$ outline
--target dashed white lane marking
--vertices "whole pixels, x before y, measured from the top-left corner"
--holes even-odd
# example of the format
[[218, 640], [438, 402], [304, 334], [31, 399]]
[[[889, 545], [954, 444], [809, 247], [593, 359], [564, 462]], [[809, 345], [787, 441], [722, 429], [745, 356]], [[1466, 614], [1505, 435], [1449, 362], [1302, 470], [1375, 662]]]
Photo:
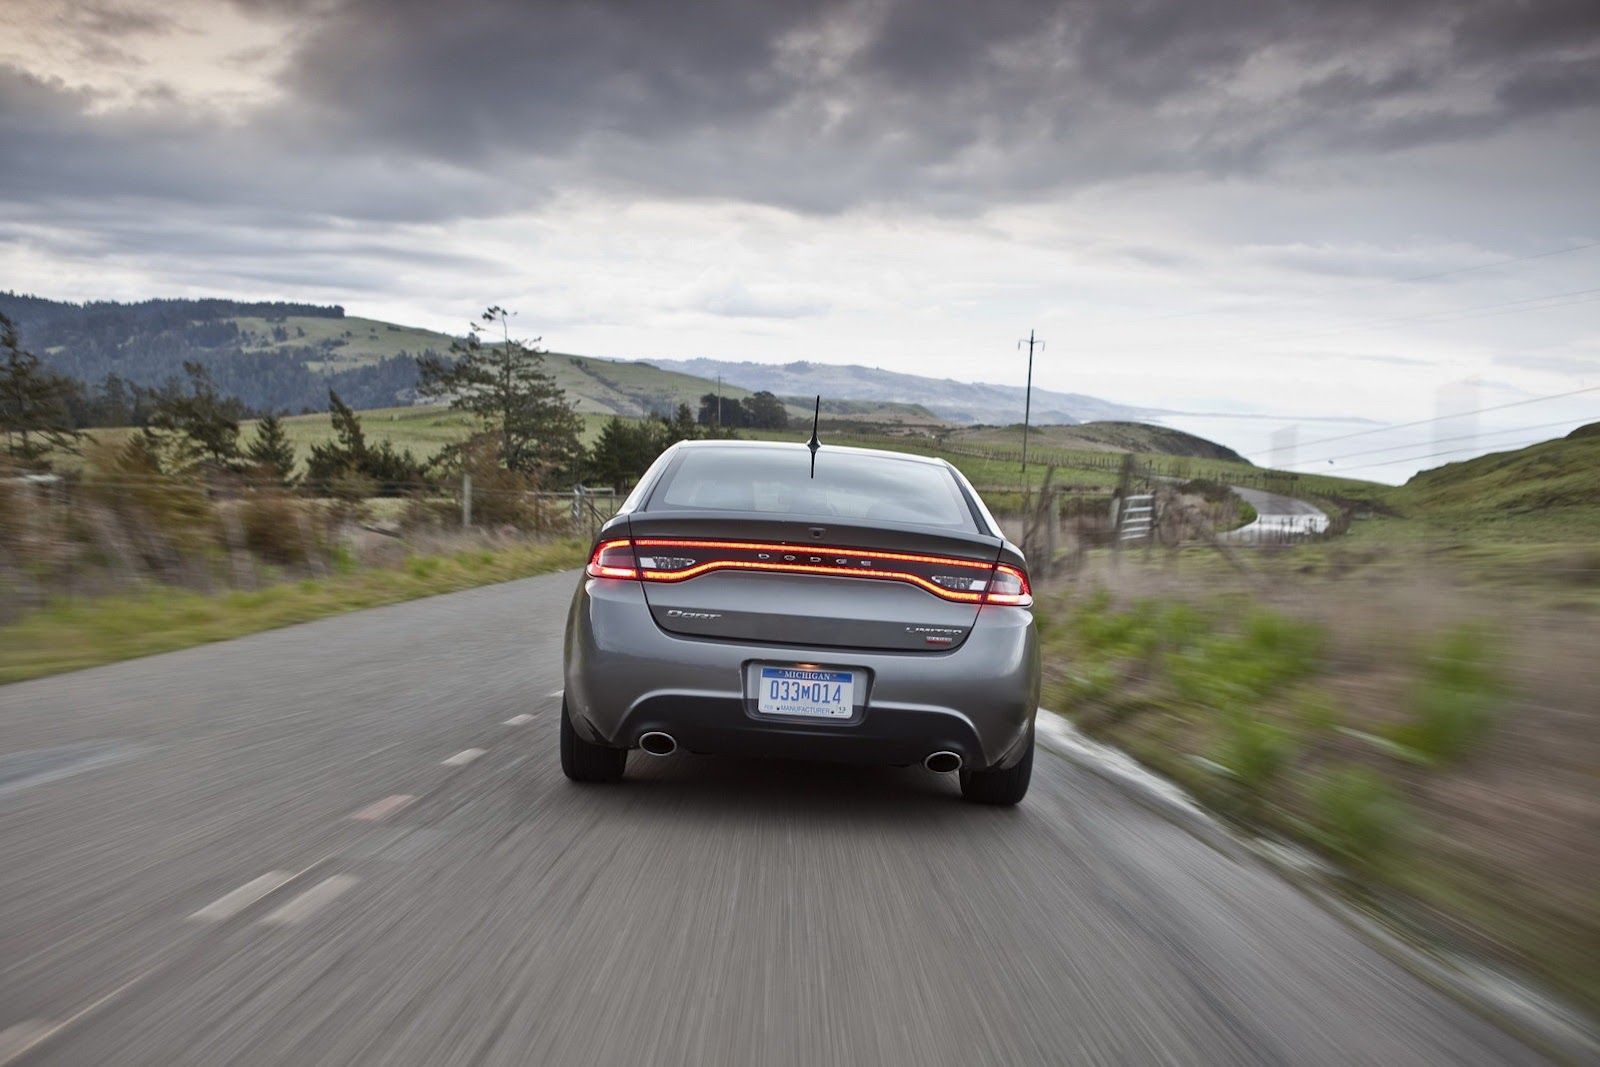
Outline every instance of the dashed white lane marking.
[[348, 875], [332, 875], [288, 902], [261, 920], [264, 925], [290, 925], [303, 922], [357, 883], [358, 878]]
[[0, 1031], [0, 1064], [8, 1063], [17, 1058], [37, 1044], [45, 1037], [54, 1032], [57, 1026], [44, 1020], [36, 1019], [29, 1019], [17, 1023]]
[[507, 720], [502, 724], [509, 726], [518, 726], [533, 722], [533, 716], [528, 714], [519, 714]]
[[233, 917], [289, 881], [292, 876], [291, 872], [271, 871], [237, 888], [189, 916], [191, 920], [207, 922], [219, 922]]
[[0, 1033], [0, 1067], [15, 1062], [33, 1050], [114, 1000], [156, 972], [160, 964], [146, 969], [105, 994], [88, 1003], [60, 1021], [29, 1020], [15, 1025]]
[[564, 688], [559, 688], [547, 694], [547, 698], [554, 698], [564, 696]]
[[486, 750], [479, 748], [469, 748], [442, 761], [444, 766], [463, 766], [472, 762], [484, 755]]
[[407, 806], [416, 799], [414, 795], [391, 795], [376, 802], [352, 814], [351, 819], [363, 821], [378, 821], [395, 812]]

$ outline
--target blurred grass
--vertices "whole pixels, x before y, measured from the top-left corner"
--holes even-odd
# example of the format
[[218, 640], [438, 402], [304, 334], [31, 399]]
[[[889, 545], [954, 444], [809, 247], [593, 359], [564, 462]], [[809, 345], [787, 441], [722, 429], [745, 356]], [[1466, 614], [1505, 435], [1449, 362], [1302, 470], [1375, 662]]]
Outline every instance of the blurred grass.
[[55, 602], [0, 630], [0, 684], [219, 641], [318, 618], [575, 567], [583, 563], [584, 547], [572, 540], [457, 552], [447, 555], [411, 555], [399, 567], [339, 568], [329, 577], [282, 583], [255, 590], [206, 595], [171, 587], [153, 587], [145, 592]]
[[[1333, 859], [1361, 891], [1382, 891], [1443, 920], [1442, 927], [1531, 971], [1590, 1006], [1600, 1005], [1600, 982], [1589, 951], [1600, 934], [1600, 903], [1587, 879], [1588, 859], [1571, 853], [1586, 804], [1583, 747], [1572, 749], [1571, 766], [1553, 764], [1537, 747], [1564, 744], [1549, 731], [1586, 729], [1560, 708], [1537, 722], [1510, 682], [1506, 635], [1495, 626], [1459, 621], [1435, 628], [1402, 622], [1394, 633], [1373, 633], [1368, 615], [1341, 621], [1335, 612], [1311, 622], [1297, 611], [1263, 607], [1252, 593], [1191, 581], [1165, 594], [1115, 598], [1102, 587], [1041, 597], [1037, 610], [1044, 644], [1045, 704], [1066, 714], [1086, 733], [1118, 747], [1188, 789], [1199, 801], [1253, 831], [1296, 841]], [[1333, 588], [1314, 578], [1297, 586], [1306, 600], [1328, 597]], [[1591, 673], [1574, 663], [1562, 683], [1592, 687]]]

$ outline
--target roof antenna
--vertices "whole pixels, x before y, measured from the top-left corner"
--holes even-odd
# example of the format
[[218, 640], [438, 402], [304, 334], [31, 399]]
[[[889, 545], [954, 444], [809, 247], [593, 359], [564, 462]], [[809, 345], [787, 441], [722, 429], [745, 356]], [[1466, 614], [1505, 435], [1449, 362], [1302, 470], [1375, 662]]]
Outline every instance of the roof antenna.
[[813, 429], [812, 434], [807, 444], [811, 454], [811, 478], [815, 478], [815, 466], [816, 454], [820, 447], [820, 442], [818, 436], [818, 425], [820, 414], [820, 393], [816, 399], [816, 404], [814, 412]]

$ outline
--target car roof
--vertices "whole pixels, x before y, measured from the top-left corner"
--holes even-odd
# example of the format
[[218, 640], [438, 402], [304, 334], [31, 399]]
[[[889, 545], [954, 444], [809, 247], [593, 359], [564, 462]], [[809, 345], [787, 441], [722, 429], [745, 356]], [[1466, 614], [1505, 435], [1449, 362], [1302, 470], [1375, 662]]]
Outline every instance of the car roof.
[[[724, 440], [700, 440], [679, 442], [675, 448], [696, 450], [705, 449], [808, 451], [808, 444], [799, 442], [765, 441], [738, 439]], [[899, 451], [839, 445], [822, 442], [819, 455], [829, 452], [848, 452], [853, 454], [905, 461], [944, 468], [955, 469], [942, 458], [923, 456]]]

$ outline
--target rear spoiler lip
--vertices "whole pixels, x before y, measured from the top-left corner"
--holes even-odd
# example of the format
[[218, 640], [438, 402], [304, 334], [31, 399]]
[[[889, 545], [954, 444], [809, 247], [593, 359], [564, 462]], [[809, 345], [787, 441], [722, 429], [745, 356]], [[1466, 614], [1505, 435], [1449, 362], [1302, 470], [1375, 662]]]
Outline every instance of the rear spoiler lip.
[[[617, 516], [603, 526], [593, 542], [619, 537], [677, 537], [716, 540], [765, 540], [787, 541], [799, 545], [820, 543], [808, 536], [811, 528], [822, 527], [829, 543], [864, 548], [916, 550], [906, 539], [917, 539], [927, 552], [961, 555], [1029, 569], [1026, 557], [1018, 546], [1000, 536], [909, 524], [853, 524], [830, 520], [820, 522], [757, 519], [747, 512], [674, 511], [635, 512]], [[773, 527], [788, 527], [799, 536], [776, 536]]]
[[[830, 517], [763, 518], [744, 511], [709, 511], [697, 510], [631, 512], [625, 528], [633, 538], [675, 538], [726, 541], [762, 541], [802, 546], [854, 547], [864, 549], [939, 554], [989, 562], [1021, 562], [1020, 553], [1001, 537], [972, 531], [903, 523], [862, 523]], [[611, 536], [617, 536], [618, 528], [614, 527]]]

